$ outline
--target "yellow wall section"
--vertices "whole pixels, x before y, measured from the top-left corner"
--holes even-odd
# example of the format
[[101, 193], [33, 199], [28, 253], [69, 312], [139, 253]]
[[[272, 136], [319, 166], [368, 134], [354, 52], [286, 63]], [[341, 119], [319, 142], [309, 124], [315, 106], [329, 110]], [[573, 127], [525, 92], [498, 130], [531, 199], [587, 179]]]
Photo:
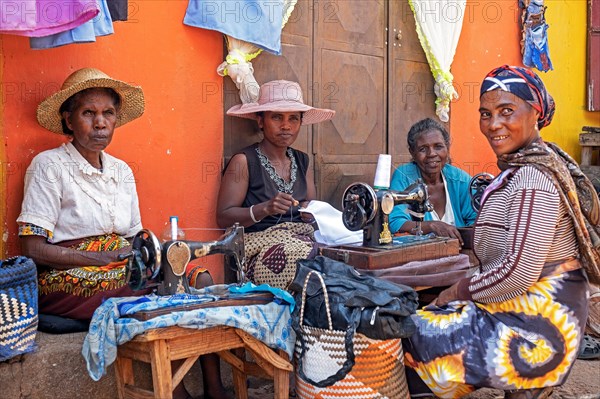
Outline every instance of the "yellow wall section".
[[600, 112], [586, 112], [587, 107], [586, 54], [587, 44], [587, 1], [580, 0], [570, 1], [546, 1], [548, 7], [546, 17], [550, 26], [549, 35], [550, 54], [555, 70], [541, 75], [549, 91], [555, 99], [557, 108], [552, 124], [542, 131], [545, 140], [556, 142], [565, 150], [580, 160], [580, 149], [578, 141], [582, 126], [600, 126]]

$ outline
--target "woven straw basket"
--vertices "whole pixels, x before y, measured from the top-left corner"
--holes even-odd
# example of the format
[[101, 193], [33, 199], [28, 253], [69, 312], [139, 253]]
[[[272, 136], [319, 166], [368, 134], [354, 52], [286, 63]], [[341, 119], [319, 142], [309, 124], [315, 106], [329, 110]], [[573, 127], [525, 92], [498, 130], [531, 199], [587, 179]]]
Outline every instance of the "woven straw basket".
[[[401, 339], [375, 340], [358, 333], [353, 334], [349, 349], [347, 331], [332, 330], [329, 301], [322, 276], [316, 270], [306, 275], [300, 313], [300, 325], [302, 332], [295, 345], [295, 362], [296, 392], [299, 399], [335, 399], [345, 398], [352, 399], [372, 399], [376, 398], [401, 399], [410, 398], [405, 375], [403, 361], [404, 360]], [[325, 300], [329, 329], [315, 328], [303, 324], [306, 286], [312, 273], [316, 274], [321, 281], [325, 295]], [[310, 381], [323, 381], [348, 365], [353, 359], [355, 363], [343, 378], [329, 386], [317, 386]]]
[[38, 322], [38, 299], [36, 266], [31, 259], [23, 257], [16, 257], [0, 262], [0, 362], [24, 353], [30, 352], [35, 349], [35, 340]]

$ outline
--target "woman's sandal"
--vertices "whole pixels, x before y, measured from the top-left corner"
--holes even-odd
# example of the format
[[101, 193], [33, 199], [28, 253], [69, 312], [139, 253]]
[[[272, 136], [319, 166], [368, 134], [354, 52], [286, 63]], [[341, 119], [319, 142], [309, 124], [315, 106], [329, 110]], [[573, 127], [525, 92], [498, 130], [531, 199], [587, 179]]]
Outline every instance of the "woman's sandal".
[[546, 387], [544, 388], [540, 388], [521, 390], [510, 391], [506, 391], [504, 398], [507, 399], [546, 399], [550, 397], [553, 391], [553, 387]]
[[600, 358], [600, 339], [595, 338], [590, 335], [584, 335], [577, 358], [587, 360]]

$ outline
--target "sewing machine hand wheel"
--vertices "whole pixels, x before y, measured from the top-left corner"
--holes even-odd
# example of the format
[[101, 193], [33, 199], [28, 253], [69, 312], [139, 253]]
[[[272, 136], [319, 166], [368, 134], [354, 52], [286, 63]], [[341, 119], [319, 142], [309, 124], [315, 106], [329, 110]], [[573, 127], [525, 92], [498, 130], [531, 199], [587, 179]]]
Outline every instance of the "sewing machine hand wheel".
[[344, 191], [342, 204], [343, 210], [342, 219], [345, 227], [352, 231], [357, 231], [363, 229], [369, 222], [373, 220], [378, 210], [378, 202], [376, 193], [370, 186], [364, 183], [353, 183]]
[[479, 173], [471, 179], [469, 184], [470, 190], [471, 204], [473, 208], [477, 211], [479, 211], [481, 204], [481, 199], [486, 188], [487, 188], [494, 178], [494, 176], [488, 173]]
[[142, 229], [136, 235], [133, 240], [132, 251], [128, 258], [128, 262], [126, 268], [126, 279], [130, 287], [134, 290], [145, 288], [147, 280], [152, 280], [156, 278], [160, 270], [161, 260], [161, 246], [159, 240], [150, 230]]

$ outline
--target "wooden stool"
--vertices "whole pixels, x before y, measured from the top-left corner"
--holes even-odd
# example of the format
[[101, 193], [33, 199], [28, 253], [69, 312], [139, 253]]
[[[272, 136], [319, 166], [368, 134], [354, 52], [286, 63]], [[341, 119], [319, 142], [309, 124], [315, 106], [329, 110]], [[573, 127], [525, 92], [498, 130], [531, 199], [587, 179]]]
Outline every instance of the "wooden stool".
[[587, 166], [592, 165], [592, 159], [593, 151], [600, 150], [600, 127], [596, 127], [584, 126], [583, 131], [579, 136], [579, 143], [581, 147], [581, 166]]
[[[227, 326], [221, 326], [198, 330], [174, 326], [151, 330], [137, 336], [132, 340], [118, 347], [118, 353], [115, 370], [119, 398], [139, 399], [144, 398], [172, 399], [173, 390], [182, 380], [185, 375], [202, 354], [216, 353], [232, 367], [235, 390], [238, 399], [248, 399], [246, 380], [248, 375], [274, 379], [274, 399], [287, 399], [289, 395], [289, 374], [293, 369], [285, 351], [274, 351], [258, 340], [242, 330]], [[149, 363], [152, 369], [153, 392], [135, 386], [133, 371], [133, 360]], [[171, 361], [181, 359], [185, 361], [172, 373]], [[251, 353], [256, 363], [245, 361], [245, 350]]]

